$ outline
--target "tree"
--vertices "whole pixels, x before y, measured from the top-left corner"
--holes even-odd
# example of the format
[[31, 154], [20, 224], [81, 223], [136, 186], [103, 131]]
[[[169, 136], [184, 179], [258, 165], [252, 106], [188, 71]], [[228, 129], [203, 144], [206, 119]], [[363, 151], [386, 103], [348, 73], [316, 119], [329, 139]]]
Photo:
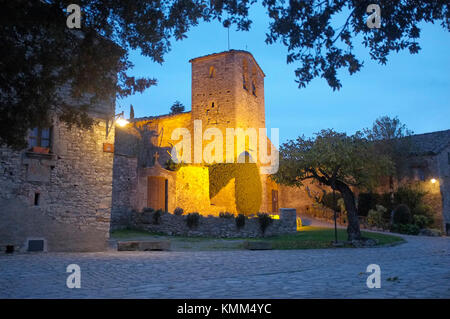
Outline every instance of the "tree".
[[[163, 63], [165, 54], [170, 51], [172, 41], [186, 39], [186, 33], [201, 22], [221, 21], [226, 28], [234, 24], [239, 32], [249, 30], [252, 22], [249, 18], [249, 9], [257, 0], [149, 0], [131, 1], [113, 0], [18, 0], [14, 1], [0, 0], [0, 35], [2, 42], [0, 49], [0, 143], [20, 148], [25, 146], [25, 136], [29, 128], [48, 125], [54, 112], [66, 123], [86, 127], [93, 124], [87, 112], [96, 102], [113, 97], [122, 98], [147, 89], [158, 82], [151, 77], [137, 78], [128, 74], [133, 65], [128, 58], [128, 50], [140, 50], [141, 54], [158, 63]], [[380, 29], [371, 29], [366, 26], [367, 7], [373, 0], [312, 0], [304, 1], [262, 0], [270, 19], [269, 31], [266, 40], [268, 44], [280, 41], [288, 48], [287, 63], [299, 61], [300, 65], [295, 72], [300, 87], [304, 87], [315, 77], [323, 77], [334, 90], [342, 87], [337, 75], [338, 69], [347, 68], [351, 75], [361, 69], [363, 63], [353, 52], [354, 38], [361, 37], [364, 46], [368, 47], [371, 58], [383, 64], [387, 61], [389, 53], [408, 48], [411, 53], [419, 52], [420, 22], [440, 22], [443, 28], [450, 30], [448, 2], [443, 0], [416, 0], [380, 1], [382, 24]], [[82, 11], [81, 30], [66, 28], [67, 5], [77, 2]], [[70, 83], [70, 100], [59, 95], [60, 88]], [[336, 29], [336, 18], [346, 14], [345, 24]], [[85, 101], [82, 97], [91, 96], [90, 101]]]
[[[398, 177], [400, 168], [405, 159], [409, 154], [412, 148], [411, 140], [407, 138], [414, 133], [406, 127], [406, 125], [401, 123], [398, 117], [391, 118], [388, 116], [382, 116], [375, 120], [371, 128], [364, 129], [364, 131], [370, 141], [374, 143], [378, 153], [389, 156], [395, 165], [396, 170], [392, 173], [396, 173]], [[389, 174], [389, 182], [391, 193], [393, 195], [394, 187], [394, 174]]]
[[171, 107], [170, 110], [170, 114], [176, 114], [184, 112], [185, 108], [185, 107], [181, 102], [177, 101], [175, 101]]
[[[280, 40], [288, 49], [287, 63], [300, 61], [301, 66], [295, 70], [299, 87], [304, 87], [312, 80], [317, 77], [323, 77], [334, 90], [339, 89], [342, 85], [336, 74], [339, 69], [346, 68], [350, 74], [358, 72], [363, 65], [362, 60], [356, 56], [353, 50], [357, 38], [362, 39], [362, 44], [369, 50], [370, 58], [382, 64], [386, 64], [388, 55], [392, 52], [408, 49], [411, 54], [416, 54], [421, 49], [418, 40], [420, 36], [419, 24], [423, 22], [432, 23], [439, 22], [444, 29], [450, 32], [450, 12], [447, 0], [383, 0], [379, 1], [367, 0], [322, 0], [298, 1], [264, 0], [271, 20], [266, 42], [270, 44]], [[369, 15], [366, 11], [368, 6], [373, 3], [379, 4], [381, 11], [381, 28], [369, 28], [366, 23]]]
[[388, 156], [377, 154], [375, 147], [362, 133], [358, 132], [351, 136], [328, 129], [320, 131], [314, 138], [299, 137], [295, 140], [291, 140], [280, 146], [280, 166], [278, 172], [271, 177], [280, 184], [295, 186], [302, 186], [303, 181], [308, 180], [321, 183], [340, 193], [344, 201], [348, 219], [348, 240], [360, 240], [361, 236], [355, 199], [352, 187], [365, 188], [371, 189], [376, 186], [382, 176], [390, 175], [393, 165]]

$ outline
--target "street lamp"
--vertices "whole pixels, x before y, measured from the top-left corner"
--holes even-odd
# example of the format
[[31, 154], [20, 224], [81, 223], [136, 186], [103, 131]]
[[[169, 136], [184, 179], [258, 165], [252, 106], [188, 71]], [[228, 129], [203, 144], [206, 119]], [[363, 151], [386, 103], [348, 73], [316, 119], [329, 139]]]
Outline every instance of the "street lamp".
[[108, 136], [112, 126], [115, 124], [116, 124], [122, 127], [128, 124], [130, 122], [124, 118], [124, 111], [121, 111], [123, 112], [117, 114], [112, 117], [112, 121], [111, 125], [109, 124], [110, 120], [111, 119], [107, 119], [106, 124], [106, 139]]
[[434, 178], [432, 178], [431, 181], [432, 184], [434, 184], [438, 181]]

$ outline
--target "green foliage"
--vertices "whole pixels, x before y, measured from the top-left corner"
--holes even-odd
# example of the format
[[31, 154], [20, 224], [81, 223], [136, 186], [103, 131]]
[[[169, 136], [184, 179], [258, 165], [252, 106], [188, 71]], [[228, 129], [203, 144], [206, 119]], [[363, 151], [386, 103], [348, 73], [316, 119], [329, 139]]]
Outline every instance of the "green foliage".
[[426, 194], [426, 192], [422, 190], [418, 187], [408, 186], [403, 186], [398, 188], [396, 192], [394, 194], [394, 200], [396, 203], [403, 204], [407, 205], [412, 210], [416, 209], [422, 202], [423, 198]]
[[177, 101], [175, 101], [171, 107], [170, 110], [170, 114], [178, 114], [184, 112], [185, 108], [185, 107], [181, 102]]
[[170, 157], [165, 163], [165, 167], [167, 170], [174, 171], [178, 171], [181, 167], [185, 165], [185, 163], [175, 163]]
[[373, 209], [369, 210], [367, 217], [367, 224], [372, 227], [375, 227], [384, 229], [386, 224], [384, 217], [385, 212], [386, 214], [387, 209], [380, 205], [376, 205], [376, 209], [375, 210]]
[[338, 204], [340, 199], [342, 198], [340, 194], [339, 193], [335, 193], [335, 197], [333, 199], [333, 193], [331, 192], [327, 193], [320, 199], [320, 204], [334, 211], [334, 210], [338, 212], [340, 211], [340, 205]]
[[222, 163], [209, 166], [210, 196], [212, 198], [224, 187], [228, 184], [231, 179], [235, 177], [235, 185], [236, 207], [238, 212], [248, 216], [251, 214], [257, 213], [261, 205], [262, 199], [262, 187], [258, 168], [255, 163], [244, 163], [230, 164]]
[[189, 213], [186, 218], [187, 226], [192, 229], [192, 228], [196, 228], [198, 226], [200, 218], [200, 214], [197, 212], [192, 212], [194, 213]]
[[408, 224], [411, 222], [412, 218], [410, 210], [408, 206], [404, 204], [401, 204], [397, 206], [393, 212], [393, 223], [396, 224], [401, 224], [403, 225]]
[[152, 217], [154, 226], [155, 225], [159, 225], [161, 222], [161, 216], [163, 213], [164, 212], [160, 209], [158, 209], [158, 210], [154, 212], [154, 213]]
[[258, 168], [255, 163], [237, 163], [235, 169], [235, 186], [236, 206], [237, 212], [246, 215], [257, 213], [261, 205], [262, 199], [262, 186]]
[[234, 214], [227, 212], [220, 212], [219, 214], [219, 218], [223, 218], [227, 219], [234, 218]]
[[380, 202], [380, 195], [375, 193], [370, 192], [368, 193], [360, 193], [358, 196], [358, 215], [361, 216], [368, 216], [368, 212], [372, 209], [375, 209], [376, 205]]
[[174, 210], [174, 215], [178, 215], [179, 216], [183, 215], [184, 211], [181, 207], [176, 207]]
[[[252, 22], [248, 17], [249, 9], [257, 1], [247, 0], [237, 0], [204, 1], [152, 0], [134, 1], [133, 5], [121, 0], [100, 1], [84, 0], [76, 1], [82, 9], [82, 31], [66, 29], [67, 14], [64, 10], [71, 1], [67, 0], [20, 1], [4, 1], [0, 21], [1, 55], [0, 73], [6, 81], [0, 81], [0, 116], [0, 143], [23, 148], [28, 129], [49, 123], [53, 111], [70, 124], [87, 127], [93, 123], [86, 111], [97, 101], [116, 97], [121, 98], [143, 91], [156, 83], [155, 79], [134, 77], [128, 73], [133, 66], [126, 53], [133, 48], [156, 63], [163, 63], [165, 54], [169, 52], [173, 41], [185, 38], [191, 27], [202, 22], [220, 21], [226, 27], [234, 24], [238, 30], [249, 30]], [[299, 87], [304, 87], [316, 77], [324, 78], [333, 90], [341, 88], [341, 84], [337, 76], [339, 69], [345, 68], [352, 74], [360, 70], [363, 65], [352, 50], [355, 38], [360, 38], [374, 60], [384, 64], [389, 53], [405, 49], [416, 54], [420, 49], [417, 40], [420, 36], [419, 25], [423, 22], [439, 23], [444, 29], [449, 30], [448, 7], [445, 1], [422, 1], [409, 6], [401, 1], [384, 1], [382, 7], [383, 12], [397, 13], [383, 18], [384, 25], [375, 31], [365, 26], [367, 2], [345, 0], [341, 1], [262, 1], [270, 20], [266, 43], [271, 44], [279, 41], [288, 47], [287, 63], [299, 61], [301, 65], [294, 71]], [[72, 85], [71, 99], [81, 102], [82, 93], [91, 93], [92, 100], [84, 104], [85, 110], [78, 109], [78, 104], [64, 101], [56, 94], [58, 89], [70, 81]], [[335, 17], [347, 11], [348, 17], [342, 28], [336, 29]]]
[[414, 215], [413, 218], [413, 224], [417, 226], [421, 229], [427, 228], [433, 224], [433, 219], [425, 215]]
[[238, 214], [235, 219], [236, 225], [237, 228], [240, 229], [245, 226], [245, 224], [247, 217], [243, 214]]
[[328, 129], [317, 132], [315, 138], [299, 137], [295, 140], [291, 140], [280, 146], [280, 167], [277, 173], [271, 176], [275, 181], [283, 184], [301, 186], [303, 181], [309, 179], [321, 182], [326, 185], [331, 185], [333, 180], [339, 181], [347, 185], [371, 189], [378, 185], [380, 178], [390, 173], [394, 167], [388, 156], [378, 155], [375, 148], [362, 133], [358, 132], [351, 136]]
[[416, 235], [419, 233], [420, 229], [417, 225], [411, 224], [393, 224], [391, 227], [391, 231], [394, 232], [411, 235]]
[[265, 232], [269, 226], [273, 221], [269, 214], [265, 213], [258, 213], [257, 216], [261, 231], [263, 236], [264, 236]]

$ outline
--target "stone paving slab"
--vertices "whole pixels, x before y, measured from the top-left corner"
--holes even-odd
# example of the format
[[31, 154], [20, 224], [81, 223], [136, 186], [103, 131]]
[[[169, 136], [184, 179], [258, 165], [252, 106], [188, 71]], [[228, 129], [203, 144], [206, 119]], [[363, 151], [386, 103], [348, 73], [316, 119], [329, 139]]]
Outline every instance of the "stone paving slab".
[[[397, 246], [374, 248], [344, 248], [304, 250], [273, 250], [251, 251], [247, 250], [217, 251], [139, 251], [122, 252], [112, 251], [97, 253], [37, 253], [0, 255], [0, 298], [450, 298], [450, 238], [404, 236], [408, 242]], [[66, 285], [67, 276], [66, 267], [70, 264], [78, 264], [81, 269], [81, 289], [69, 289]], [[367, 276], [366, 267], [374, 263], [381, 267], [381, 289], [369, 289], [366, 285]], [[397, 276], [396, 282], [386, 280]]]

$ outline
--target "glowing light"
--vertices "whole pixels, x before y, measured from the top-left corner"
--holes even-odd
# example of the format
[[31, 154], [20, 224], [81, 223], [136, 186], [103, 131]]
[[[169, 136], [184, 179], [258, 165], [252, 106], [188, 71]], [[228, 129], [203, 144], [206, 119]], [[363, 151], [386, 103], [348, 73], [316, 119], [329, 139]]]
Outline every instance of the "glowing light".
[[129, 123], [126, 119], [122, 118], [118, 118], [120, 119], [117, 119], [116, 123], [120, 126], [122, 127], [128, 124]]
[[432, 178], [431, 181], [432, 184], [434, 184], [438, 181], [434, 178]]
[[271, 215], [269, 216], [273, 219], [280, 219], [280, 216], [278, 215]]

